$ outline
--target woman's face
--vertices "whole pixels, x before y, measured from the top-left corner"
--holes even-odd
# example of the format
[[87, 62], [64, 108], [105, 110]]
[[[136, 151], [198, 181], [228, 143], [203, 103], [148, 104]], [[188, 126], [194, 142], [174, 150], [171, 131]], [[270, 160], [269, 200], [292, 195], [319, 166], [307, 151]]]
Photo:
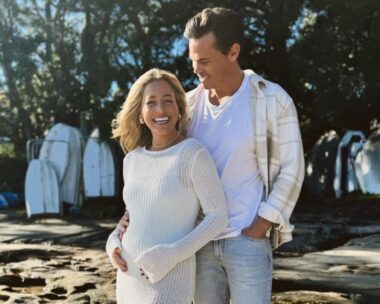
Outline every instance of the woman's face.
[[153, 139], [161, 141], [169, 140], [177, 135], [176, 125], [178, 120], [179, 112], [174, 90], [168, 82], [164, 80], [157, 80], [146, 85], [143, 95], [141, 112], [140, 117], [142, 117], [146, 125], [151, 131]]

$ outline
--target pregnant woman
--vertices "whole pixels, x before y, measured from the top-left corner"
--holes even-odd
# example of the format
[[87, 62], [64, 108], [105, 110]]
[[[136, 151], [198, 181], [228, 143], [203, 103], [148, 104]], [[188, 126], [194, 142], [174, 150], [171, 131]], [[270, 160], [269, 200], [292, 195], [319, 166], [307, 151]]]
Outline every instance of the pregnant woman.
[[[123, 162], [124, 189], [123, 196], [126, 208], [129, 213], [130, 223], [126, 232], [120, 242], [118, 226], [109, 236], [106, 249], [113, 265], [117, 267], [116, 295], [118, 303], [137, 304], [165, 303], [190, 304], [193, 298], [195, 279], [195, 252], [217, 236], [227, 226], [227, 211], [223, 190], [214, 163], [206, 149], [197, 140], [185, 137], [188, 120], [188, 112], [185, 93], [178, 79], [171, 73], [158, 69], [152, 69], [141, 76], [133, 85], [123, 106], [116, 119], [113, 134], [114, 138], [118, 138], [122, 147], [127, 154]], [[200, 210], [204, 215], [200, 221], [196, 221]]]

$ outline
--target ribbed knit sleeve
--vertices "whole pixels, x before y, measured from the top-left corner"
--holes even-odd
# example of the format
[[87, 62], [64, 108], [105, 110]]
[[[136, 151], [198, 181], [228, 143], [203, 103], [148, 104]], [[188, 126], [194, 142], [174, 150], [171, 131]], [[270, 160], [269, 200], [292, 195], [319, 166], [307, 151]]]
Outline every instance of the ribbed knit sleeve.
[[211, 157], [205, 148], [199, 148], [196, 153], [191, 156], [193, 158], [190, 170], [190, 177], [193, 187], [205, 216], [203, 220], [188, 234], [174, 243], [160, 244], [154, 246], [145, 251], [136, 258], [135, 263], [144, 270], [152, 283], [160, 281], [177, 263], [190, 257], [198, 250], [220, 233], [226, 227], [228, 222], [227, 207], [222, 186], [217, 173], [215, 166]]
[[[119, 238], [120, 229], [120, 225], [119, 223], [113, 231], [112, 231], [107, 240], [106, 247], [106, 252], [109, 258], [112, 265], [117, 268], [118, 267], [114, 262], [112, 258], [112, 255], [115, 249], [119, 247], [120, 249], [121, 247], [121, 241]], [[126, 155], [123, 160], [123, 173], [124, 185], [126, 182], [126, 173], [127, 167], [128, 155]], [[126, 209], [127, 211], [127, 206], [125, 201]]]
[[109, 236], [106, 245], [106, 252], [109, 258], [111, 263], [114, 267], [118, 267], [117, 264], [115, 264], [112, 258], [112, 255], [115, 249], [119, 247], [120, 249], [121, 247], [121, 242], [119, 238], [119, 231], [120, 225], [118, 224], [117, 226], [112, 232]]

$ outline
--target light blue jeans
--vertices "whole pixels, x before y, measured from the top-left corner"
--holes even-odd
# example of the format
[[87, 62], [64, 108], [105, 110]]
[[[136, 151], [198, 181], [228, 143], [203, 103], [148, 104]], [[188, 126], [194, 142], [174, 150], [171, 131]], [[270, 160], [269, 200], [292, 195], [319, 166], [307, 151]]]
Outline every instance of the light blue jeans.
[[268, 238], [255, 240], [241, 235], [239, 236], [210, 242], [197, 252], [196, 286], [194, 304], [228, 304], [230, 300], [232, 304], [266, 304], [271, 303], [272, 275], [273, 264], [272, 261], [272, 252]]

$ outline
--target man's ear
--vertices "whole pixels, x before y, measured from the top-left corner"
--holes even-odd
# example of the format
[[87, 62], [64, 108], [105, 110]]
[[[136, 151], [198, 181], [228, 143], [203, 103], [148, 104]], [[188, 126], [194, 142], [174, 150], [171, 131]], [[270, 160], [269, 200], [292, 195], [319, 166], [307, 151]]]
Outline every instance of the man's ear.
[[238, 58], [240, 53], [240, 45], [238, 43], [234, 43], [231, 47], [228, 55], [231, 62], [233, 62], [237, 61]]

